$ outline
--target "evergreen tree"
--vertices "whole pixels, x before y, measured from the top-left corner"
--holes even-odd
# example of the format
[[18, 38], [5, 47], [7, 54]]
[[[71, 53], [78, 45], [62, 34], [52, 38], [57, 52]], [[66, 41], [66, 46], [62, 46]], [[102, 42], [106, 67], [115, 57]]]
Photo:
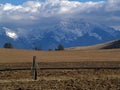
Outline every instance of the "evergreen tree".
[[60, 44], [56, 47], [58, 48], [54, 50], [64, 50], [64, 46]]
[[48, 51], [52, 51], [52, 49], [48, 49]]
[[4, 48], [13, 48], [13, 45], [9, 42], [8, 42], [4, 44]]
[[35, 46], [34, 50], [38, 51], [42, 51], [42, 46], [41, 45], [39, 46]]

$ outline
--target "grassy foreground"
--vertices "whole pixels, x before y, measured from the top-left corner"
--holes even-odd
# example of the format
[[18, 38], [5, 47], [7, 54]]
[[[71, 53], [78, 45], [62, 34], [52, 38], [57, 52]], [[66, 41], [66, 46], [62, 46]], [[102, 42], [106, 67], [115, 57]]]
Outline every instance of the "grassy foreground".
[[89, 70], [85, 69], [87, 70], [44, 70], [38, 71], [38, 79], [36, 81], [32, 80], [32, 75], [31, 77], [32, 71], [20, 71], [4, 72], [0, 72], [0, 89], [3, 90], [120, 90], [120, 70]]
[[[32, 72], [31, 70], [27, 71], [0, 71], [0, 90], [120, 90], [120, 69], [115, 69], [117, 70], [111, 69], [106, 69], [108, 70], [102, 69], [92, 69], [90, 70], [86, 69], [82, 70], [84, 69], [74, 70], [76, 69], [70, 70], [59, 70], [55, 69], [57, 70], [38, 70], [38, 79], [34, 81], [32, 78]], [[19, 67], [31, 67], [32, 65], [32, 58], [33, 56], [37, 56], [38, 64], [39, 67], [50, 67], [52, 66], [57, 67], [61, 66], [65, 67], [76, 66], [120, 66], [120, 49], [104, 50], [85, 50], [59, 51], [51, 51], [47, 52], [43, 51], [30, 51], [24, 50], [6, 49], [0, 49], [0, 68]]]

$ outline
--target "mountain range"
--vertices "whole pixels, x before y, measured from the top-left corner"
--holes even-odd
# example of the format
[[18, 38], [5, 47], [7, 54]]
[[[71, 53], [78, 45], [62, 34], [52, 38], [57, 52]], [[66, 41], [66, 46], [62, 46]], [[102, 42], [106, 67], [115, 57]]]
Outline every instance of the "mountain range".
[[12, 43], [14, 48], [23, 49], [29, 49], [40, 48], [44, 50], [53, 49], [55, 49], [59, 43], [60, 44], [61, 44], [66, 48], [80, 46], [86, 46], [98, 44], [106, 42], [120, 38], [120, 31], [108, 26], [106, 26], [102, 24], [90, 21], [87, 21], [83, 19], [76, 19], [67, 18], [63, 19], [56, 19], [53, 21], [46, 19], [46, 21], [38, 24], [38, 25], [31, 26], [26, 28], [27, 27], [17, 28], [16, 27], [10, 28], [5, 26], [1, 26], [0, 29], [0, 47], [3, 47], [4, 43], [9, 42], [11, 42]]

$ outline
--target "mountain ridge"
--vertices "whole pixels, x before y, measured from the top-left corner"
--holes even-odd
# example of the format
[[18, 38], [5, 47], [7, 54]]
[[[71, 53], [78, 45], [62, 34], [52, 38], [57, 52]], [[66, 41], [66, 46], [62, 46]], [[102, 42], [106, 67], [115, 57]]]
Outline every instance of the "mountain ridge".
[[[36, 47], [44, 49], [42, 50], [54, 49], [56, 48], [58, 44], [62, 44], [65, 48], [77, 46], [85, 46], [97, 44], [106, 42], [120, 38], [120, 31], [118, 31], [110, 27], [106, 26], [102, 24], [100, 24], [93, 22], [88, 21], [81, 19], [73, 19], [69, 18], [65, 19], [57, 20], [57, 19], [50, 22], [46, 20], [47, 21], [36, 26], [37, 25], [31, 27], [22, 29], [23, 28], [16, 29], [18, 28], [11, 29], [7, 27], [7, 28], [3, 27], [1, 31], [0, 29], [1, 36], [0, 34], [1, 39], [0, 44], [1, 47], [5, 42], [5, 41], [8, 42], [8, 41], [13, 43], [15, 48], [28, 49], [33, 49]], [[16, 35], [17, 38], [15, 39], [9, 36], [10, 35]], [[6, 34], [6, 30], [7, 32], [9, 34]], [[18, 45], [15, 44], [18, 43]], [[4, 43], [3, 41], [4, 40]], [[19, 45], [20, 44], [22, 45]]]

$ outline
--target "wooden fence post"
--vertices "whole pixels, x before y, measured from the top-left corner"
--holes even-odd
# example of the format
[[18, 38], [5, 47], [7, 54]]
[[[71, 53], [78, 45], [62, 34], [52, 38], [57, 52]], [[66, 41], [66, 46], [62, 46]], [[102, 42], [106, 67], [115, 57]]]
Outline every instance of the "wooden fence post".
[[36, 56], [33, 56], [33, 79], [36, 80], [37, 80], [37, 63]]

